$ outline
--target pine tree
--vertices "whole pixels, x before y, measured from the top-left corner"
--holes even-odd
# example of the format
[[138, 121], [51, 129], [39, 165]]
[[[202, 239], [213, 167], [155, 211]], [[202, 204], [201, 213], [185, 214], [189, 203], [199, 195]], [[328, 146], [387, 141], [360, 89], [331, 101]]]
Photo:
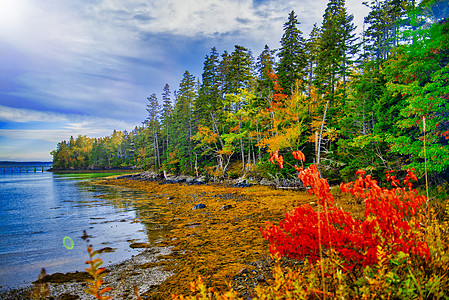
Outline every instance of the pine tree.
[[[239, 45], [235, 45], [235, 50], [232, 52], [229, 66], [228, 81], [228, 88], [229, 86], [228, 94], [235, 95], [239, 94], [240, 90], [251, 88], [255, 80], [253, 73], [253, 58], [251, 52], [247, 49]], [[242, 109], [243, 102], [239, 101], [228, 101], [228, 112], [237, 112]], [[245, 169], [245, 147], [243, 138], [240, 138], [240, 151], [242, 163], [242, 169]], [[240, 114], [238, 117], [239, 134], [242, 132], [242, 122]]]
[[[314, 84], [320, 93], [324, 95], [327, 101], [323, 110], [323, 115], [319, 132], [317, 151], [317, 163], [320, 164], [323, 136], [326, 123], [327, 125], [327, 131], [338, 131], [337, 124], [342, 111], [338, 108], [344, 104], [346, 100], [346, 83], [347, 77], [351, 70], [353, 59], [357, 51], [359, 45], [355, 43], [355, 37], [353, 33], [355, 27], [352, 22], [353, 16], [347, 14], [344, 0], [330, 0], [325, 11], [319, 42], [319, 50], [317, 60], [315, 83]], [[327, 141], [327, 151], [331, 146], [331, 140]], [[327, 118], [329, 113], [332, 118]]]
[[359, 46], [356, 42], [355, 34], [353, 32], [356, 28], [353, 24], [353, 16], [347, 14], [344, 0], [330, 0], [323, 17], [323, 22], [321, 31], [318, 58], [317, 70], [315, 82], [316, 86], [320, 87], [320, 92], [328, 94], [333, 98], [336, 86], [338, 80], [342, 80], [344, 86], [346, 78], [354, 61], [354, 57], [358, 50]]
[[220, 95], [221, 99], [224, 99], [224, 95], [230, 92], [230, 89], [228, 81], [229, 81], [229, 77], [230, 69], [229, 71], [231, 60], [231, 55], [225, 50], [221, 56], [221, 59], [218, 67], [219, 79], [219, 85]]
[[304, 80], [305, 76], [305, 69], [307, 65], [307, 60], [305, 52], [305, 41], [300, 30], [296, 26], [300, 24], [293, 10], [289, 15], [288, 20], [284, 25], [284, 33], [280, 42], [281, 46], [279, 53], [277, 54], [280, 60], [277, 68], [277, 72], [281, 86], [286, 94], [292, 94], [297, 80]]
[[179, 86], [179, 91], [175, 93], [176, 104], [175, 104], [173, 116], [173, 132], [172, 139], [173, 143], [169, 146], [171, 150], [178, 150], [180, 157], [180, 167], [182, 172], [190, 172], [193, 168], [193, 157], [192, 153], [193, 149], [191, 138], [194, 134], [194, 128], [196, 128], [196, 124], [194, 124], [193, 113], [193, 109], [197, 94], [195, 77], [187, 71], [186, 71]]
[[312, 84], [315, 78], [315, 74], [316, 70], [315, 69], [317, 65], [318, 56], [320, 41], [319, 42], [320, 36], [320, 29], [315, 23], [307, 41], [305, 45], [305, 51], [307, 58], [307, 65], [306, 69], [308, 86], [308, 95], [311, 95]]
[[263, 101], [265, 108], [268, 104], [268, 101], [264, 101], [262, 100], [268, 97], [270, 91], [273, 91], [273, 84], [268, 74], [274, 72], [275, 65], [275, 61], [274, 56], [275, 51], [270, 49], [266, 44], [264, 49], [257, 59], [256, 67], [258, 74], [257, 90], [259, 93], [258, 98], [261, 99], [261, 102]]
[[219, 55], [215, 47], [211, 49], [210, 55], [206, 55], [203, 69], [202, 82], [198, 90], [198, 98], [195, 103], [194, 112], [196, 121], [200, 124], [211, 127], [212, 123], [212, 118], [211, 114], [215, 115], [219, 112], [222, 105], [222, 99], [220, 95], [220, 85], [219, 62]]
[[235, 48], [231, 55], [228, 67], [227, 86], [227, 93], [238, 93], [238, 89], [243, 89], [249, 87], [253, 81], [253, 58], [250, 51], [244, 47], [239, 45], [235, 45]]
[[166, 139], [165, 148], [165, 153], [167, 157], [167, 161], [169, 158], [169, 133], [171, 125], [171, 118], [173, 111], [173, 107], [170, 98], [171, 93], [170, 92], [170, 88], [168, 84], [167, 83], [164, 87], [162, 95], [162, 102], [163, 102], [161, 118], [161, 123], [163, 127], [164, 131], [164, 135]]
[[150, 103], [146, 105], [148, 114], [148, 116], [144, 123], [146, 125], [151, 128], [152, 134], [153, 144], [155, 156], [155, 164], [159, 169], [161, 165], [158, 136], [159, 126], [159, 121], [158, 121], [160, 110], [160, 106], [158, 103], [157, 95], [153, 93], [150, 97], [146, 98]]
[[364, 22], [367, 26], [367, 27], [364, 33], [364, 45], [365, 57], [368, 58], [373, 57], [379, 64], [389, 57], [391, 49], [399, 44], [399, 34], [401, 27], [405, 24], [406, 8], [408, 7], [407, 0], [372, 0], [369, 5], [365, 2], [364, 4], [371, 9], [370, 13], [365, 17]]

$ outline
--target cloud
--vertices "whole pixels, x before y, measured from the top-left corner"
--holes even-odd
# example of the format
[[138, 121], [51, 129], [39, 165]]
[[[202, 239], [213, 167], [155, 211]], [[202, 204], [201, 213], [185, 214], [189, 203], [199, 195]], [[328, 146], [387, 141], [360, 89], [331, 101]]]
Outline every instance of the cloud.
[[49, 112], [44, 112], [27, 109], [19, 109], [0, 105], [0, 121], [5, 122], [16, 122], [20, 123], [37, 122], [60, 122], [68, 120], [66, 116], [60, 114]]
[[[0, 105], [0, 121], [9, 123], [8, 129], [0, 129], [0, 136], [11, 139], [22, 139], [39, 140], [56, 143], [62, 140], [67, 140], [71, 136], [86, 135], [92, 137], [101, 137], [109, 135], [115, 130], [132, 130], [137, 124], [105, 117], [97, 117], [74, 115], [66, 115], [58, 113], [38, 111], [27, 109], [20, 109], [3, 106]], [[16, 127], [17, 122], [22, 125]]]

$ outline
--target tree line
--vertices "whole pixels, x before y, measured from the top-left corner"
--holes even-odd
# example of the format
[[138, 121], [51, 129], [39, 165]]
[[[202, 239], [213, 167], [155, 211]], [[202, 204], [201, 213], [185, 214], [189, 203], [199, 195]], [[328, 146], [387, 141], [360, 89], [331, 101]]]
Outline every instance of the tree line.
[[427, 171], [434, 181], [440, 181], [449, 175], [449, 71], [449, 27], [446, 15], [441, 13], [439, 0], [424, 0], [419, 5], [413, 0], [374, 0], [365, 4], [371, 9], [364, 21], [364, 29], [362, 38], [356, 37], [353, 16], [348, 13], [343, 0], [329, 0], [321, 26], [315, 24], [307, 39], [299, 28], [300, 22], [293, 10], [284, 25], [279, 49], [273, 50], [267, 45], [257, 58], [244, 46], [236, 45], [231, 53], [225, 51], [220, 54], [215, 47], [205, 57], [202, 78], [197, 78], [188, 71], [184, 73], [178, 89], [172, 93], [168, 83], [163, 87], [160, 102], [157, 93], [149, 95], [146, 107], [149, 117], [131, 132], [114, 131], [112, 135], [101, 138], [90, 138], [81, 135], [59, 143], [52, 153], [55, 168], [123, 167], [138, 166], [144, 169], [164, 170], [168, 172], [222, 177], [256, 173], [263, 176], [286, 172], [270, 165], [270, 153], [277, 151], [284, 154], [285, 163], [294, 164], [293, 156], [288, 154], [299, 149], [305, 154], [306, 162], [318, 164], [321, 173], [332, 180], [350, 180], [357, 169], [364, 169], [378, 178], [383, 177], [385, 170], [414, 168], [421, 177]]

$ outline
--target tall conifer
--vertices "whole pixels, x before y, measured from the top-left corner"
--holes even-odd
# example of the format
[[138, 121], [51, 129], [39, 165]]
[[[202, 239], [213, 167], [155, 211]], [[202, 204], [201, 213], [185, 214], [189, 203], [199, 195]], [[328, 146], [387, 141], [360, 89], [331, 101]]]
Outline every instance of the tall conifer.
[[161, 165], [160, 158], [158, 135], [159, 129], [159, 121], [158, 121], [160, 110], [160, 106], [158, 103], [157, 95], [153, 93], [150, 97], [146, 99], [150, 102], [146, 106], [147, 108], [148, 116], [144, 123], [149, 127], [152, 133], [154, 153], [155, 155], [155, 164], [159, 169]]
[[307, 60], [305, 52], [305, 41], [300, 30], [296, 27], [300, 24], [293, 10], [289, 15], [288, 20], [284, 25], [284, 33], [280, 42], [281, 46], [279, 53], [277, 54], [280, 60], [277, 69], [278, 76], [281, 86], [286, 94], [292, 94], [296, 80], [304, 80], [305, 76], [305, 69], [307, 64]]
[[194, 111], [197, 122], [202, 125], [211, 126], [212, 122], [212, 114], [216, 115], [219, 111], [221, 107], [220, 86], [219, 61], [219, 55], [215, 47], [211, 49], [210, 55], [206, 55], [204, 63], [202, 78], [202, 82], [200, 85], [198, 92], [198, 98], [195, 104]]

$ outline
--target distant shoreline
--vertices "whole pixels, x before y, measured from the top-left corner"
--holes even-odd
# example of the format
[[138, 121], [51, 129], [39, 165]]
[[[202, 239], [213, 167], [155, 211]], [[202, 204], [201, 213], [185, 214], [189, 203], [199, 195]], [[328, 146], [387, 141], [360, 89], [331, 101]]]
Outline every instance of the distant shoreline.
[[128, 173], [139, 172], [139, 173], [143, 170], [132, 168], [108, 168], [88, 169], [65, 169], [51, 168], [45, 171], [56, 173], [65, 173], [63, 174], [70, 173], [106, 173], [125, 172], [130, 172]]

